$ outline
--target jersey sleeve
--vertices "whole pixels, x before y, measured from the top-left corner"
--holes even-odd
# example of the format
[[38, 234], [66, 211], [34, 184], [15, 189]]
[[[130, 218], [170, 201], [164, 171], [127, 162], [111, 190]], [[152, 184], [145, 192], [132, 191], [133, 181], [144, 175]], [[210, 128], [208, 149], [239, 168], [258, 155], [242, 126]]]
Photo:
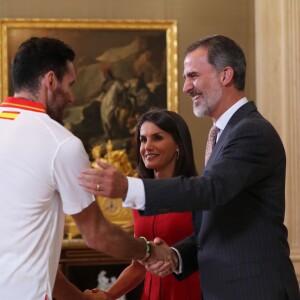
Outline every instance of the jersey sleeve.
[[93, 195], [84, 191], [82, 187], [78, 183], [78, 177], [82, 170], [89, 167], [89, 159], [81, 141], [77, 138], [73, 136], [66, 140], [59, 148], [53, 164], [54, 172], [54, 180], [61, 198], [64, 214], [75, 214], [80, 212], [91, 204], [95, 199]]

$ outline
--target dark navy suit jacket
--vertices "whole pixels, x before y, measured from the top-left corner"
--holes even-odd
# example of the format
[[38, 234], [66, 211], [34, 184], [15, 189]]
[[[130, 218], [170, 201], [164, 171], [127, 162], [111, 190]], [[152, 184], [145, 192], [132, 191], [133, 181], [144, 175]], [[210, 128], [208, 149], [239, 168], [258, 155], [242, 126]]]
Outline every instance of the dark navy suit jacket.
[[194, 215], [195, 234], [175, 246], [183, 257], [183, 274], [178, 278], [184, 278], [199, 268], [204, 300], [296, 300], [300, 299], [299, 288], [292, 263], [289, 257], [289, 246], [287, 240], [287, 230], [284, 225], [285, 197], [285, 174], [286, 162], [285, 151], [281, 140], [273, 126], [261, 116], [253, 102], [249, 102], [241, 107], [231, 118], [223, 131], [201, 176], [192, 178], [177, 177], [172, 179], [154, 180], [144, 179], [146, 199], [145, 215], [184, 211], [192, 211]]

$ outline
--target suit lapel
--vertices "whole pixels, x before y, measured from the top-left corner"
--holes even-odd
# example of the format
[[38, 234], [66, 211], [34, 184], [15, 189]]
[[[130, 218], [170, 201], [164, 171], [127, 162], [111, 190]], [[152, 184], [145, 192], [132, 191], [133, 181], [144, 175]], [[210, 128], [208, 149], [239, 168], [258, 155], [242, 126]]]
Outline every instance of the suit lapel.
[[224, 145], [225, 141], [227, 141], [228, 136], [230, 133], [233, 127], [246, 116], [252, 112], [257, 111], [257, 109], [253, 101], [247, 103], [238, 109], [233, 115], [224, 129], [220, 137], [213, 150], [210, 158], [206, 166], [208, 166], [218, 155], [222, 149]]

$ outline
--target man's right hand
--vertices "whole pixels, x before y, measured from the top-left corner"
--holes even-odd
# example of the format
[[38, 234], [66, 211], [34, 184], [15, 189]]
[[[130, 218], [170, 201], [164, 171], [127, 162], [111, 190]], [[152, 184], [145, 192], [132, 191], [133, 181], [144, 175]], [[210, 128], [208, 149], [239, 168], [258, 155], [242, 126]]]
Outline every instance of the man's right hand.
[[179, 260], [177, 255], [175, 251], [168, 246], [163, 240], [159, 238], [155, 238], [153, 242], [151, 242], [151, 256], [144, 262], [139, 262], [146, 267], [146, 269], [157, 276], [164, 277], [174, 272], [178, 267]]
[[100, 168], [90, 168], [86, 169], [80, 174], [79, 179], [79, 183], [86, 191], [91, 193], [95, 195], [112, 198], [120, 198], [125, 199], [127, 194], [128, 186], [128, 181], [126, 177], [118, 170], [112, 166], [97, 159], [97, 163]]

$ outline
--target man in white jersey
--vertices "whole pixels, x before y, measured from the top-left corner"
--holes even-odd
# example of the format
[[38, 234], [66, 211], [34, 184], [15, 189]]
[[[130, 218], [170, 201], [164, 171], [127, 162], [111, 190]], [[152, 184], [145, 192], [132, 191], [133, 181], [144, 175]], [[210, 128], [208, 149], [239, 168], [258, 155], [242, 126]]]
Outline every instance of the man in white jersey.
[[[0, 107], [0, 166], [0, 188], [1, 192], [0, 205], [0, 299], [7, 300], [51, 300], [60, 254], [64, 223], [64, 213], [73, 217], [89, 247], [109, 254], [113, 256], [141, 260], [148, 258], [151, 247], [153, 256], [159, 255], [157, 247], [146, 244], [144, 239], [131, 237], [121, 229], [104, 218], [95, 201], [94, 196], [86, 192], [77, 184], [77, 177], [82, 169], [89, 167], [89, 160], [80, 140], [61, 125], [65, 106], [74, 101], [72, 87], [76, 78], [73, 62], [75, 56], [74, 51], [60, 40], [49, 38], [31, 38], [21, 44], [14, 58], [12, 76], [15, 92], [14, 96], [4, 99]], [[62, 300], [63, 278], [60, 274], [54, 297]], [[77, 290], [71, 295], [71, 299], [87, 299]]]

